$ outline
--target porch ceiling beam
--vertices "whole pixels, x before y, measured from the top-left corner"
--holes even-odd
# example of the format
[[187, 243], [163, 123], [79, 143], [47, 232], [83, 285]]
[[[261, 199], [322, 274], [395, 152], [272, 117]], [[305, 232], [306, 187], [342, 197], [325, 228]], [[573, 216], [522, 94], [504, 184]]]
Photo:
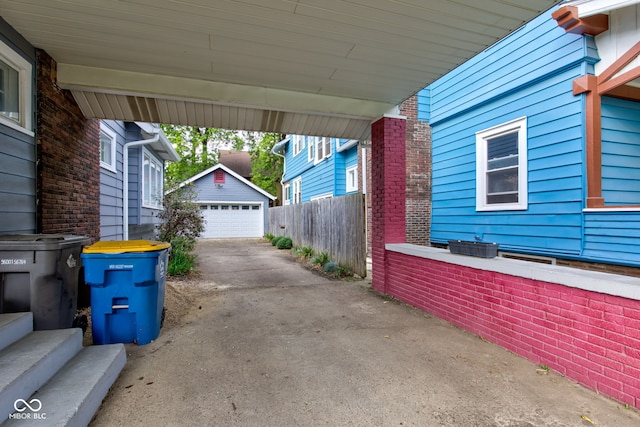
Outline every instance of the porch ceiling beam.
[[396, 111], [397, 105], [379, 102], [270, 88], [217, 82], [170, 76], [109, 69], [62, 63], [58, 63], [57, 78], [60, 87], [71, 90], [88, 90], [96, 92], [154, 97], [211, 103], [221, 105], [239, 106], [269, 110], [275, 110], [287, 112], [303, 112], [314, 114], [373, 120], [387, 113]]

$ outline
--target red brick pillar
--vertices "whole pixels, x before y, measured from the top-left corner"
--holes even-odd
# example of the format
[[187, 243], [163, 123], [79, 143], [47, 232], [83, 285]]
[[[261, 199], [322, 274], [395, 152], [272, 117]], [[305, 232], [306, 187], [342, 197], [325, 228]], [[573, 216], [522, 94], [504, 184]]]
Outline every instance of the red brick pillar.
[[385, 243], [404, 243], [406, 239], [406, 207], [405, 203], [406, 195], [405, 140], [406, 120], [402, 117], [382, 117], [372, 124], [372, 162], [371, 166], [372, 186], [371, 190], [372, 208], [372, 285], [375, 290], [383, 293], [387, 292], [386, 277], [386, 258]]

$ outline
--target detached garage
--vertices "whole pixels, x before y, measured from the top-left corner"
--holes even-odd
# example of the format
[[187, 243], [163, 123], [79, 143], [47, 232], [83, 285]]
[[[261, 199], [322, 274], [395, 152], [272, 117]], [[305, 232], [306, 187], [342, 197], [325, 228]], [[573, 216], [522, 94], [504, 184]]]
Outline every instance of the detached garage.
[[202, 215], [205, 221], [205, 229], [201, 237], [206, 238], [253, 238], [262, 237], [268, 230], [268, 212], [269, 202], [275, 199], [275, 196], [271, 195], [223, 165], [218, 164], [185, 181], [181, 186], [193, 184], [197, 195], [196, 203], [200, 205]]

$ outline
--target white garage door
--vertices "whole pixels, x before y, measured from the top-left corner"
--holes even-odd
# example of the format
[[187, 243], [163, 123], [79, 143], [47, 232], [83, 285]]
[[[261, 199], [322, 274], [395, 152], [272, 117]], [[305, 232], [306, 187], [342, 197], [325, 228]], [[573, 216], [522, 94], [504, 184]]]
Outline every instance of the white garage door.
[[201, 236], [205, 238], [254, 238], [263, 236], [263, 215], [262, 204], [248, 204], [216, 203], [214, 204], [205, 204], [201, 205], [201, 209], [205, 222], [205, 230]]

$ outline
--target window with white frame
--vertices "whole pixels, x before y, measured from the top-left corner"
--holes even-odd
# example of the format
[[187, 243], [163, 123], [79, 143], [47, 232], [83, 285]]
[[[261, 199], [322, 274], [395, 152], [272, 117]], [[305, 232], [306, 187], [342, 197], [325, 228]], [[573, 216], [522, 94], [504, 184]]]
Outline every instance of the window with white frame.
[[305, 140], [304, 136], [298, 135], [294, 135], [292, 139], [293, 149], [293, 154], [294, 158], [296, 156], [305, 149]]
[[301, 178], [298, 178], [292, 181], [292, 202], [295, 203], [300, 203], [301, 201]]
[[315, 163], [320, 162], [331, 155], [331, 138], [325, 137], [316, 137], [315, 146]]
[[116, 134], [101, 122], [100, 129], [100, 166], [114, 172], [116, 172]]
[[506, 210], [526, 210], [528, 205], [527, 194], [527, 117], [523, 117], [476, 133], [476, 210], [481, 211]]
[[286, 205], [290, 205], [291, 203], [291, 187], [290, 183], [288, 183], [283, 185], [283, 204]]
[[307, 143], [308, 155], [308, 162], [312, 162], [314, 159], [315, 151], [314, 151], [316, 143], [317, 137], [307, 137], [308, 145]]
[[25, 133], [33, 135], [32, 124], [32, 64], [4, 43], [0, 42], [0, 123]]
[[310, 199], [311, 201], [315, 201], [332, 198], [334, 194], [330, 193], [325, 193], [327, 194], [323, 194], [316, 196], [315, 196]]
[[357, 165], [346, 168], [346, 192], [353, 192], [358, 190], [358, 169]]
[[158, 209], [162, 209], [163, 189], [163, 163], [150, 154], [152, 153], [143, 148], [143, 174], [142, 178], [143, 184], [143, 206], [149, 208]]

